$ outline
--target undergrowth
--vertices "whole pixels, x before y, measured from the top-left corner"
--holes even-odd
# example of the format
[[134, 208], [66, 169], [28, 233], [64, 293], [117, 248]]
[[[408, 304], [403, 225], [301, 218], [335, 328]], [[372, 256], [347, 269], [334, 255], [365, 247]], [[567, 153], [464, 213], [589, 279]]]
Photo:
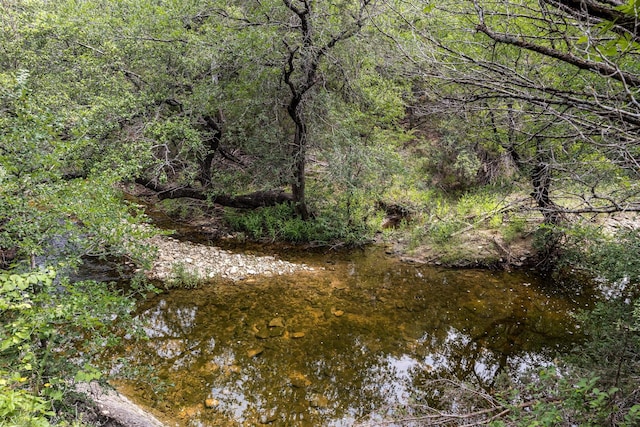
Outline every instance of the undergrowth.
[[202, 280], [197, 273], [193, 272], [183, 263], [177, 262], [172, 265], [172, 269], [170, 277], [165, 283], [165, 287], [168, 289], [174, 288], [191, 289], [196, 288]]
[[389, 195], [389, 203], [397, 204], [405, 207], [409, 211], [413, 212], [411, 218], [400, 223], [396, 235], [408, 240], [409, 250], [425, 244], [441, 247], [446, 247], [457, 244], [456, 237], [463, 233], [478, 230], [498, 230], [507, 244], [532, 231], [527, 221], [529, 214], [517, 211], [517, 205], [511, 206], [508, 199], [509, 194], [500, 187], [465, 192], [460, 194], [449, 194], [433, 190], [396, 193]]
[[110, 347], [116, 345], [119, 339], [112, 329], [113, 323], [117, 321], [118, 327], [136, 329], [130, 314], [133, 307], [133, 299], [123, 296], [111, 289], [109, 284], [89, 281], [70, 283], [51, 269], [26, 273], [11, 272], [0, 270], [0, 358], [0, 426], [79, 426], [82, 422], [64, 408], [73, 394], [73, 383], [101, 380], [103, 374], [93, 362]]
[[299, 243], [331, 244], [337, 242], [348, 245], [359, 245], [371, 240], [374, 228], [364, 220], [357, 223], [344, 222], [337, 213], [323, 212], [306, 221], [297, 216], [291, 204], [281, 204], [275, 206], [246, 211], [227, 209], [224, 217], [229, 226], [236, 232], [244, 233], [251, 240], [285, 241]]

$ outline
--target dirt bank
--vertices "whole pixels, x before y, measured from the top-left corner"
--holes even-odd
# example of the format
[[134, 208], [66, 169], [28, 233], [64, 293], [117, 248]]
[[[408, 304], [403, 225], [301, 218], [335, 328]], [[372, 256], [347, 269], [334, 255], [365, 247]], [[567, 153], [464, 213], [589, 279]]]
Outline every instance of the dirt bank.
[[511, 269], [529, 266], [536, 263], [536, 252], [533, 246], [533, 235], [527, 235], [510, 240], [506, 240], [497, 230], [472, 230], [456, 236], [454, 241], [446, 245], [421, 244], [414, 247], [402, 237], [395, 240], [385, 242], [389, 252], [396, 255], [406, 262], [418, 263], [455, 268], [470, 268]]

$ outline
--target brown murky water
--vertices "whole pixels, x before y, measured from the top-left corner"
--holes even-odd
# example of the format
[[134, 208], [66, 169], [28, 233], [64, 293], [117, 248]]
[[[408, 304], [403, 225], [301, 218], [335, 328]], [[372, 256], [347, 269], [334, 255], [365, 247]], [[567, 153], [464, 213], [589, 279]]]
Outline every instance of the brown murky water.
[[121, 388], [136, 401], [153, 409], [172, 426], [252, 426], [266, 423], [277, 426], [349, 426], [369, 415], [386, 412], [426, 395], [425, 381], [442, 377], [460, 379], [488, 389], [500, 371], [517, 372], [534, 365], [550, 363], [556, 351], [568, 350], [576, 338], [576, 327], [569, 313], [587, 302], [555, 294], [552, 286], [526, 274], [467, 270], [455, 271], [403, 264], [385, 254], [379, 247], [347, 254], [304, 256], [304, 261], [320, 271], [287, 277], [253, 279], [238, 283], [211, 283], [198, 290], [166, 292], [142, 304], [138, 314], [146, 323], [147, 341], [128, 342], [118, 355], [124, 361], [119, 370], [138, 373], [132, 380], [121, 382]]

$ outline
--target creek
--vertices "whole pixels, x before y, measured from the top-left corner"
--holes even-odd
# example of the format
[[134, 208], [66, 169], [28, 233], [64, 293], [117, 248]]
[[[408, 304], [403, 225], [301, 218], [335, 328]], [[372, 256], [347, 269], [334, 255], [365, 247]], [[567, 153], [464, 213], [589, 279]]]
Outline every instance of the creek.
[[559, 291], [557, 285], [528, 272], [496, 272], [481, 270], [454, 270], [404, 263], [376, 246], [349, 252], [280, 252], [277, 257], [293, 262], [304, 262], [315, 270], [274, 277], [255, 276], [238, 281], [213, 280], [197, 289], [167, 291], [141, 302], [136, 315], [144, 322], [145, 341], [126, 336], [123, 345], [109, 356], [114, 363], [113, 373], [129, 378], [118, 382], [119, 390], [173, 426], [251, 426], [264, 424], [279, 426], [346, 426], [379, 420], [384, 416], [402, 414], [404, 406], [425, 404], [445, 408], [448, 403], [432, 381], [444, 378], [465, 382], [489, 391], [500, 373], [517, 375], [529, 368], [551, 364], [558, 352], [567, 352], [579, 339], [579, 329], [570, 313], [591, 303], [591, 296]]

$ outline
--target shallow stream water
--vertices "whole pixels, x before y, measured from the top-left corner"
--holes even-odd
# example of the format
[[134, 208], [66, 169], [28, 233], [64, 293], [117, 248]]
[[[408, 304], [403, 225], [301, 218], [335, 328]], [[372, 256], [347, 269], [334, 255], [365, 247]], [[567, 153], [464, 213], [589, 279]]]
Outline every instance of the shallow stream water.
[[488, 390], [501, 371], [514, 375], [530, 367], [552, 363], [555, 354], [573, 346], [580, 335], [570, 313], [590, 303], [587, 298], [572, 297], [555, 290], [555, 286], [525, 272], [510, 273], [475, 270], [449, 270], [403, 263], [376, 247], [347, 253], [292, 254], [287, 260], [305, 262], [317, 270], [289, 276], [249, 279], [238, 282], [212, 282], [196, 290], [173, 290], [156, 296], [140, 304], [138, 315], [145, 323], [146, 341], [127, 340], [114, 356], [121, 359], [115, 370], [134, 377], [119, 384], [121, 390], [139, 403], [152, 409], [170, 425], [199, 426], [273, 425], [278, 426], [351, 426], [364, 419], [376, 419], [378, 414], [399, 414], [405, 404], [426, 403], [435, 406], [444, 405], [428, 382], [439, 377], [465, 381]]

